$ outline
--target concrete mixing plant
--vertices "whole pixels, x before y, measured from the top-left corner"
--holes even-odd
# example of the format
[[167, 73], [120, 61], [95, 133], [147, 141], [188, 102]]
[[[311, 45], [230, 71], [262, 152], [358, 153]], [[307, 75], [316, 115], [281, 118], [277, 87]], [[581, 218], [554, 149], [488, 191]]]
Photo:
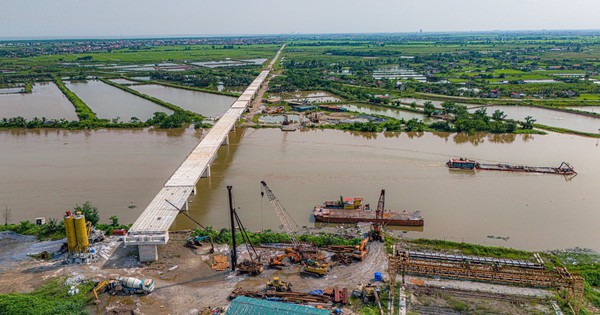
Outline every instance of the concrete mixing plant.
[[91, 223], [85, 221], [85, 217], [81, 212], [77, 212], [74, 216], [70, 211], [66, 211], [64, 218], [64, 224], [66, 233], [68, 253], [67, 263], [88, 263], [90, 256], [89, 237], [91, 230]]

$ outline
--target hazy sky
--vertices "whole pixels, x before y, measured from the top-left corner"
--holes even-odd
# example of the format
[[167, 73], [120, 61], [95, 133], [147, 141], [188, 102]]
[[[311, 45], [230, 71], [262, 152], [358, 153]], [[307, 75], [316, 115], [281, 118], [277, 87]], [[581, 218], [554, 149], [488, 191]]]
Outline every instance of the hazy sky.
[[0, 0], [0, 38], [65, 37], [109, 37], [132, 36], [244, 34], [321, 33], [388, 32], [445, 31], [588, 29], [600, 29], [600, 0], [366, 0], [223, 0], [219, 1], [193, 0]]

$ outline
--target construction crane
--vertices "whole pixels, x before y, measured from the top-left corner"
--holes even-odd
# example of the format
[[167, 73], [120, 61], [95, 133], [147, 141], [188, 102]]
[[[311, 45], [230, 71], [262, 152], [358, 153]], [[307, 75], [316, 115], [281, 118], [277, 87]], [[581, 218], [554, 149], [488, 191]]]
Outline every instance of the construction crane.
[[382, 188], [376, 212], [376, 217], [375, 221], [371, 226], [371, 230], [369, 236], [370, 240], [378, 240], [382, 242], [384, 241], [383, 222], [383, 215], [385, 203], [385, 189]]
[[[231, 222], [232, 244], [232, 271], [235, 271], [236, 266], [238, 266], [238, 273], [247, 273], [251, 275], [258, 275], [265, 269], [261, 262], [261, 258], [258, 254], [253, 246], [249, 237], [233, 205], [232, 186], [227, 186], [229, 197], [230, 214]], [[240, 264], [237, 264], [236, 232], [236, 223], [240, 230], [243, 240], [246, 244], [250, 259], [242, 261]]]
[[[300, 244], [297, 239], [297, 231], [292, 226], [293, 219], [289, 215], [283, 206], [268, 186], [265, 181], [261, 181], [262, 188], [261, 195], [262, 198], [266, 194], [269, 201], [273, 207], [275, 211], [277, 216], [281, 223], [284, 230], [289, 236], [294, 247], [295, 248], [299, 248]], [[294, 221], [294, 224], [297, 228], [298, 226]]]

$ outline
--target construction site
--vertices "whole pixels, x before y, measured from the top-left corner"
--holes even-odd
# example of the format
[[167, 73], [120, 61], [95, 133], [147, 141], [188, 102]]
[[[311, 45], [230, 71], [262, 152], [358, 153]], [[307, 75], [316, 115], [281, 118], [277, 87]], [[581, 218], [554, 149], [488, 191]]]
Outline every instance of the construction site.
[[[64, 218], [66, 242], [36, 243], [37, 249], [44, 249], [44, 256], [37, 255], [35, 260], [16, 260], [0, 279], [2, 293], [33, 290], [49, 278], [64, 277], [69, 285], [69, 294], [77, 294], [84, 283], [92, 284], [92, 292], [83, 292], [89, 301], [86, 312], [100, 314], [274, 314], [281, 311], [290, 314], [551, 314], [598, 312], [584, 298], [584, 279], [556, 263], [549, 253], [532, 253], [528, 259], [463, 254], [459, 248], [442, 250], [402, 237], [402, 233], [388, 229], [385, 217], [385, 190], [381, 191], [373, 220], [330, 229], [315, 229], [310, 236], [322, 239], [337, 237], [344, 239], [346, 244], [308, 242], [267, 183], [261, 181], [262, 197], [268, 200], [281, 224], [282, 233], [267, 231], [252, 233], [245, 228], [238, 214], [244, 208], [234, 204], [233, 187], [228, 185], [230, 228], [218, 232], [204, 226], [185, 213], [181, 213], [199, 226], [195, 230], [171, 231], [169, 244], [159, 247], [157, 261], [141, 264], [135, 246], [124, 246], [122, 232], [116, 229], [112, 236], [98, 237], [98, 233], [82, 214], [67, 212]], [[284, 235], [286, 242], [257, 242], [257, 235]], [[9, 237], [3, 236], [0, 241], [10, 249]], [[352, 200], [347, 207], [359, 205]]]

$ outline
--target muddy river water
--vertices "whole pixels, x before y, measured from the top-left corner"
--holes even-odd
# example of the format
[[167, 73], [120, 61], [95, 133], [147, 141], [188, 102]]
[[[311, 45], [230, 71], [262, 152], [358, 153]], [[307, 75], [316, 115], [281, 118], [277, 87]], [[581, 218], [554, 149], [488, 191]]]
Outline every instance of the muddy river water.
[[[432, 133], [367, 134], [322, 130], [285, 133], [277, 129], [238, 129], [230, 139], [232, 145], [222, 147], [212, 167], [212, 177], [200, 180], [197, 194], [190, 199], [190, 214], [202, 223], [219, 228], [228, 225], [227, 185], [233, 185], [234, 197], [244, 224], [252, 230], [267, 228], [278, 229], [279, 224], [268, 201], [261, 199], [259, 181], [265, 179], [299, 226], [313, 226], [311, 211], [315, 204], [345, 196], [361, 196], [374, 206], [381, 189], [387, 189], [386, 209], [421, 210], [425, 220], [423, 231], [408, 231], [408, 237], [426, 237], [529, 249], [549, 249], [579, 246], [600, 250], [600, 150], [597, 140], [569, 135], [476, 135]], [[0, 205], [11, 207], [14, 222], [39, 216], [57, 217], [75, 204], [89, 200], [100, 209], [103, 221], [117, 213], [123, 222], [132, 222], [151, 200], [178, 165], [198, 142], [202, 134], [193, 130], [180, 131], [121, 130], [77, 131], [51, 130], [0, 130], [0, 142], [3, 148], [0, 158]], [[484, 162], [503, 162], [541, 166], [557, 166], [563, 161], [569, 161], [579, 173], [572, 181], [557, 175], [455, 171], [448, 170], [443, 163], [454, 156], [468, 157]], [[186, 217], [179, 217], [172, 229], [192, 228], [192, 224]]]

